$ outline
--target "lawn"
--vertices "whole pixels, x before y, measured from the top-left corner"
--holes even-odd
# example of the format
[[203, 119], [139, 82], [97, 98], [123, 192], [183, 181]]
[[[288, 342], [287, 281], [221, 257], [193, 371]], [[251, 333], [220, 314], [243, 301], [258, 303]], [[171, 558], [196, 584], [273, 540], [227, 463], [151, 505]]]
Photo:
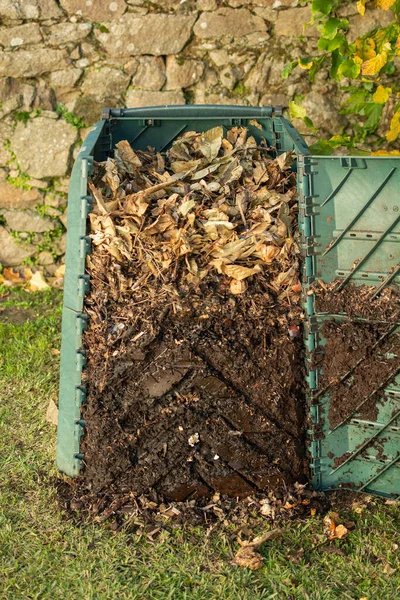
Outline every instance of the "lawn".
[[[339, 598], [378, 600], [398, 598], [400, 594], [399, 557], [400, 506], [374, 498], [361, 496], [344, 507], [342, 498], [339, 508], [333, 503], [342, 517], [355, 522], [355, 528], [347, 537], [316, 547], [315, 536], [322, 534], [324, 514], [284, 523], [282, 539], [269, 541], [263, 546], [264, 568], [254, 572], [232, 565], [232, 559], [238, 547], [235, 529], [217, 529], [207, 535], [205, 529], [198, 527], [164, 528], [153, 542], [144, 534], [126, 532], [114, 533], [106, 523], [101, 525], [87, 521], [79, 525], [59, 508], [55, 483], [58, 474], [54, 461], [56, 429], [44, 420], [49, 399], [57, 400], [59, 357], [54, 351], [60, 347], [61, 296], [59, 291], [30, 293], [0, 288], [0, 600], [57, 599], [109, 600], [113, 599], [196, 600], [224, 599], [253, 600], [270, 598], [324, 600]], [[255, 535], [273, 527], [261, 516], [253, 531]]]

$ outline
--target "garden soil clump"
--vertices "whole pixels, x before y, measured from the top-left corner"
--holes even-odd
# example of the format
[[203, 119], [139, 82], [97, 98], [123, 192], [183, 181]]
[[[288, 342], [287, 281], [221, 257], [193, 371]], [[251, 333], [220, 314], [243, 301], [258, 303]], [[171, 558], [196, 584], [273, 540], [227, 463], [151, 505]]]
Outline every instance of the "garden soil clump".
[[82, 412], [87, 431], [81, 443], [85, 468], [77, 483], [83, 493], [107, 497], [110, 504], [118, 497], [155, 493], [160, 498], [178, 501], [206, 498], [218, 493], [241, 497], [306, 481], [304, 379], [301, 334], [303, 316], [300, 301], [296, 184], [290, 153], [275, 158], [243, 128], [233, 128], [224, 136], [221, 126], [202, 134], [186, 132], [164, 156], [152, 150], [134, 152], [127, 142], [119, 142], [114, 158], [96, 165], [90, 188], [95, 201], [90, 219], [93, 250], [87, 261], [92, 289], [84, 301], [89, 323], [83, 339], [88, 361], [83, 377], [89, 394]]

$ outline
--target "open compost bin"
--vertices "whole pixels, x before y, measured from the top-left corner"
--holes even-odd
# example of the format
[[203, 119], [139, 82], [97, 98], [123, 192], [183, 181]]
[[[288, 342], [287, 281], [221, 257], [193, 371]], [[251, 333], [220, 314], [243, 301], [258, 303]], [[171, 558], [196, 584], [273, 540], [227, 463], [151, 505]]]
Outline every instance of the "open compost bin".
[[[132, 109], [108, 109], [86, 138], [74, 166], [69, 189], [66, 264], [62, 334], [57, 463], [61, 472], [76, 477], [82, 470], [95, 492], [109, 485], [121, 485], [124, 491], [140, 494], [154, 487], [162, 495], [177, 500], [210, 495], [215, 491], [238, 496], [309, 478], [316, 490], [345, 488], [388, 496], [400, 495], [400, 339], [400, 306], [397, 288], [400, 278], [399, 159], [388, 157], [310, 157], [306, 143], [278, 109], [228, 106], [173, 106]], [[156, 159], [162, 163], [175, 142], [191, 132], [204, 133], [217, 127], [229, 138], [229, 131], [248, 131], [261, 154], [266, 150], [271, 158], [282, 156], [282, 172], [275, 183], [284, 187], [294, 176], [284, 162], [293, 153], [296, 159], [298, 201], [291, 194], [290, 203], [298, 215], [298, 237], [301, 247], [301, 299], [292, 307], [288, 297], [281, 307], [272, 286], [257, 279], [261, 267], [253, 264], [254, 276], [249, 276], [245, 294], [226, 283], [224, 276], [204, 280], [204, 287], [181, 286], [177, 312], [164, 310], [165, 297], [155, 285], [154, 305], [148, 313], [154, 321], [148, 345], [135, 344], [148, 334], [124, 324], [145, 301], [131, 293], [128, 300], [114, 292], [113, 300], [99, 307], [109, 292], [109, 280], [102, 281], [100, 268], [107, 272], [107, 264], [90, 229], [96, 189], [92, 180], [101, 181], [98, 166], [120, 152], [125, 139], [140, 158], [138, 165]], [[240, 241], [249, 235], [249, 215], [239, 205]], [[120, 221], [121, 213], [115, 212], [122, 236], [127, 234]], [[132, 265], [129, 286], [136, 279]], [[238, 275], [238, 288], [246, 286]]]

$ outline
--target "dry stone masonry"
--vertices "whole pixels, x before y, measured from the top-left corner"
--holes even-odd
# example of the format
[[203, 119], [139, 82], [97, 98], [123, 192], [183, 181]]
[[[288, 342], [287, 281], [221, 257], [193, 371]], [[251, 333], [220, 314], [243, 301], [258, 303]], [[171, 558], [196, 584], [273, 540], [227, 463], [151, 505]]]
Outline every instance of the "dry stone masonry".
[[[304, 1], [291, 0], [0, 0], [0, 265], [17, 266], [23, 263], [38, 265], [50, 276], [57, 268], [65, 251], [66, 199], [68, 179], [73, 161], [88, 130], [99, 118], [103, 106], [137, 106], [192, 103], [221, 104], [288, 104], [291, 99], [301, 101], [316, 125], [325, 133], [336, 133], [347, 121], [337, 113], [338, 98], [324, 71], [319, 73], [311, 93], [306, 71], [295, 70], [287, 80], [280, 78], [284, 65], [316, 47], [318, 33], [314, 26], [304, 27], [310, 17], [310, 10]], [[368, 10], [364, 20], [355, 12], [355, 2], [343, 2], [342, 13], [349, 21], [354, 37], [391, 17], [388, 12]]]

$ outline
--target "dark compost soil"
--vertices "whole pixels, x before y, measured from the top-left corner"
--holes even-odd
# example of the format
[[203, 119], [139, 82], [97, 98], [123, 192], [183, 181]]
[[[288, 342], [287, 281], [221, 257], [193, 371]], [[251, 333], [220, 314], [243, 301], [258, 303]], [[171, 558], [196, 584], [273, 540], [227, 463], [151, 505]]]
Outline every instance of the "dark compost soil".
[[[137, 321], [132, 318], [133, 306], [116, 302], [104, 306], [102, 302], [102, 282], [98, 283], [87, 300], [90, 324], [84, 340], [88, 355], [88, 365], [85, 376], [89, 393], [83, 416], [88, 426], [82, 447], [85, 457], [84, 483], [93, 492], [101, 493], [111, 487], [122, 493], [133, 492], [140, 495], [151, 488], [164, 498], [178, 500], [211, 495], [215, 491], [234, 496], [243, 496], [305, 479], [303, 361], [301, 336], [291, 339], [288, 326], [299, 321], [299, 309], [288, 315], [288, 309], [277, 302], [260, 277], [253, 280], [246, 295], [233, 296], [218, 276], [208, 276], [197, 290], [176, 282], [174, 302], [162, 302]], [[108, 258], [94, 255], [91, 259], [105, 262], [105, 270]], [[105, 308], [113, 318], [106, 319]]]
[[[377, 421], [379, 404], [385, 387], [390, 384], [399, 372], [400, 364], [400, 335], [396, 330], [400, 312], [399, 293], [395, 288], [387, 289], [374, 300], [370, 299], [376, 289], [369, 286], [347, 286], [343, 291], [337, 292], [334, 284], [325, 289], [315, 286], [317, 311], [346, 314], [348, 318], [325, 321], [320, 332], [327, 341], [321, 352], [315, 353], [314, 359], [315, 367], [321, 369], [320, 386], [331, 398], [328, 418], [331, 430], [353, 416], [372, 421]], [[357, 319], [356, 316], [367, 320]]]

